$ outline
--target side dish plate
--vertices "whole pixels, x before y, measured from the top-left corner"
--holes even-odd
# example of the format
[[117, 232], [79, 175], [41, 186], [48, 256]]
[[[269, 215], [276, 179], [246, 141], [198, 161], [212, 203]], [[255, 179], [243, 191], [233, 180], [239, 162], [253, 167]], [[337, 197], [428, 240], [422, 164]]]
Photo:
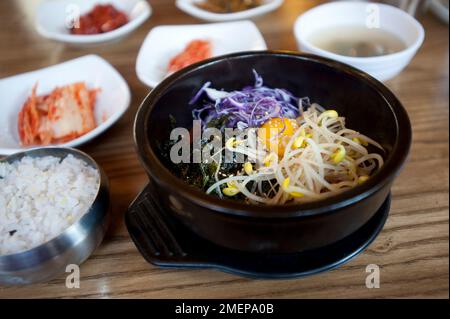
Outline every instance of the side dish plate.
[[55, 87], [69, 84], [83, 80], [89, 88], [97, 88], [101, 90], [98, 94], [94, 114], [97, 125], [95, 129], [84, 135], [60, 146], [67, 147], [76, 147], [91, 140], [102, 133], [119, 120], [129, 106], [131, 97], [130, 89], [123, 77], [106, 61], [97, 55], [88, 55], [38, 70], [6, 78], [0, 79], [0, 96], [2, 96], [2, 115], [0, 119], [0, 154], [7, 155], [26, 150], [21, 146], [18, 131], [18, 115], [24, 103], [31, 92], [33, 86], [37, 83], [37, 94], [41, 95], [52, 91]]
[[[171, 58], [183, 51], [189, 42], [196, 39], [207, 40], [211, 42], [212, 46], [212, 55], [217, 56], [241, 51], [254, 50], [266, 50], [267, 47], [263, 37], [254, 23], [250, 21], [238, 21], [240, 22], [219, 23], [211, 24], [159, 26], [151, 30], [145, 39], [138, 54], [136, 65], [136, 72], [140, 80], [147, 85], [151, 87], [156, 87], [167, 75], [167, 68]], [[239, 37], [234, 36], [239, 33]]]
[[266, 14], [277, 9], [283, 4], [284, 0], [265, 0], [263, 4], [255, 8], [238, 12], [230, 13], [222, 14], [224, 13], [214, 13], [200, 8], [195, 5], [200, 0], [177, 0], [176, 4], [179, 9], [190, 15], [203, 20], [219, 22], [220, 21], [229, 21], [236, 20], [247, 19]]
[[[75, 44], [89, 44], [100, 43], [119, 39], [125, 36], [137, 28], [150, 17], [152, 10], [150, 4], [144, 0], [98, 0], [94, 1], [74, 0], [65, 0], [59, 1], [52, 0], [41, 3], [37, 10], [35, 21], [35, 26], [38, 33], [47, 38], [63, 42]], [[90, 11], [96, 4], [107, 4], [111, 4], [116, 8], [124, 12], [129, 17], [129, 22], [122, 26], [109, 32], [92, 35], [74, 35], [69, 32], [66, 25], [75, 15], [83, 15]]]

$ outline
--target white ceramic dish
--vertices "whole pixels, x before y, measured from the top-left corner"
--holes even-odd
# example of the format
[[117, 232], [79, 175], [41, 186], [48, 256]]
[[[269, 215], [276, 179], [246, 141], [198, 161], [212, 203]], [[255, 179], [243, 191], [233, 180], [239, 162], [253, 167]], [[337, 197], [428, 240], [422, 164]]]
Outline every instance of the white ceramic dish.
[[[349, 64], [368, 73], [381, 81], [384, 81], [392, 78], [399, 74], [409, 63], [423, 43], [425, 34], [424, 30], [420, 23], [407, 13], [393, 6], [382, 4], [370, 4], [362, 2], [343, 1], [345, 2], [333, 2], [318, 6], [308, 11], [299, 17], [294, 25], [294, 30], [299, 50], [319, 55]], [[309, 39], [311, 35], [321, 30], [332, 28], [339, 26], [367, 26], [367, 19], [370, 18], [370, 14], [375, 14], [379, 13], [380, 28], [395, 35], [402, 40], [406, 45], [406, 49], [397, 53], [374, 57], [351, 57], [335, 54], [321, 49], [311, 43]]]
[[2, 116], [0, 116], [0, 154], [7, 155], [26, 150], [27, 148], [21, 146], [17, 128], [18, 114], [27, 98], [30, 94], [33, 86], [38, 82], [37, 95], [48, 93], [56, 87], [65, 85], [80, 81], [84, 81], [89, 88], [100, 88], [101, 90], [98, 94], [95, 109], [95, 116], [98, 126], [90, 132], [67, 143], [58, 145], [64, 147], [76, 147], [94, 138], [109, 128], [122, 116], [129, 106], [131, 97], [129, 87], [122, 77], [108, 62], [96, 55], [89, 55], [38, 70], [6, 78], [0, 79], [0, 95], [2, 99]]
[[[97, 0], [93, 1], [79, 0], [49, 0], [40, 4], [37, 10], [35, 20], [35, 25], [38, 33], [47, 38], [63, 42], [75, 44], [88, 44], [101, 43], [119, 39], [127, 35], [141, 25], [151, 14], [152, 9], [147, 1], [143, 0]], [[123, 26], [109, 32], [95, 35], [71, 35], [67, 27], [77, 13], [82, 15], [90, 11], [95, 5], [102, 3], [113, 4], [116, 8], [125, 12], [129, 18], [129, 22]]]
[[239, 12], [233, 13], [222, 14], [214, 13], [204, 10], [200, 8], [195, 5], [196, 2], [200, 2], [203, 0], [177, 0], [176, 4], [179, 9], [190, 15], [203, 20], [215, 22], [247, 19], [268, 13], [275, 10], [283, 4], [284, 0], [265, 0], [263, 5], [255, 8]]
[[161, 26], [153, 28], [147, 36], [142, 45], [137, 58], [136, 67], [136, 72], [138, 77], [142, 82], [151, 87], [157, 86], [167, 75], [167, 66], [172, 58], [183, 50], [189, 42], [195, 39], [200, 39], [212, 41], [213, 56], [216, 56], [240, 51], [261, 50], [266, 50], [267, 47], [263, 37], [254, 23], [250, 21], [240, 21], [238, 22], [233, 22], [209, 24]]

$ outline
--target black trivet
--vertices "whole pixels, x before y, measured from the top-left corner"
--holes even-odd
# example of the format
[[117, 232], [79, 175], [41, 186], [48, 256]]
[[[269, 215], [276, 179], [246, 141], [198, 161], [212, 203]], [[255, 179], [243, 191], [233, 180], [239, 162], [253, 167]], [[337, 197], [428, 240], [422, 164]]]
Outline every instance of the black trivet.
[[390, 195], [375, 215], [362, 227], [354, 233], [335, 243], [318, 249], [292, 254], [266, 254], [242, 252], [229, 249], [216, 245], [198, 236], [164, 211], [152, 194], [151, 188], [147, 186], [139, 195], [129, 208], [125, 216], [126, 224], [132, 239], [140, 252], [149, 263], [166, 268], [212, 268], [243, 276], [257, 278], [294, 278], [306, 276], [334, 269], [347, 262], [368, 247], [377, 236], [383, 227], [389, 212], [391, 200]]

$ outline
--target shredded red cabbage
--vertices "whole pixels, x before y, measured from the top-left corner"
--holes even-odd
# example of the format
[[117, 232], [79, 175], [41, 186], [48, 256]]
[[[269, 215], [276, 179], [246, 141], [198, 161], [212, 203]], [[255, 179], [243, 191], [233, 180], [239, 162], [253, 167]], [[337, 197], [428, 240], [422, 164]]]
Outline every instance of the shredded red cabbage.
[[279, 117], [290, 118], [296, 118], [301, 115], [302, 111], [308, 108], [310, 103], [308, 98], [298, 98], [288, 91], [284, 89], [274, 89], [264, 86], [262, 77], [254, 70], [255, 82], [254, 86], [245, 87], [241, 90], [231, 92], [221, 91], [210, 88], [212, 82], [206, 82], [189, 103], [191, 105], [196, 104], [204, 94], [207, 98], [203, 101], [201, 106], [195, 108], [192, 113], [194, 120], [200, 120], [205, 127], [212, 120], [223, 116], [227, 116], [225, 127], [244, 129], [250, 127], [259, 127], [271, 118]]

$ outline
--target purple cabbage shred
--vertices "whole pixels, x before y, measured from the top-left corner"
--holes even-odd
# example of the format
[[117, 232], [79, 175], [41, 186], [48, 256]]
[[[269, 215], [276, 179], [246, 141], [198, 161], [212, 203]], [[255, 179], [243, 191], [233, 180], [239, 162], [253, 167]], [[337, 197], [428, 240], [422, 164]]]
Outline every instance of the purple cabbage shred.
[[276, 89], [269, 88], [263, 85], [263, 79], [254, 69], [255, 82], [253, 86], [248, 86], [239, 91], [228, 92], [220, 91], [210, 88], [211, 82], [206, 82], [189, 103], [191, 105], [196, 104], [204, 95], [205, 97], [200, 106], [195, 108], [192, 113], [194, 120], [200, 120], [204, 128], [212, 120], [224, 116], [228, 116], [224, 127], [237, 128], [242, 130], [249, 127], [259, 127], [272, 118], [290, 118], [294, 119], [301, 115], [302, 111], [308, 108], [310, 103], [308, 98], [297, 98], [290, 92], [284, 89], [274, 88]]

